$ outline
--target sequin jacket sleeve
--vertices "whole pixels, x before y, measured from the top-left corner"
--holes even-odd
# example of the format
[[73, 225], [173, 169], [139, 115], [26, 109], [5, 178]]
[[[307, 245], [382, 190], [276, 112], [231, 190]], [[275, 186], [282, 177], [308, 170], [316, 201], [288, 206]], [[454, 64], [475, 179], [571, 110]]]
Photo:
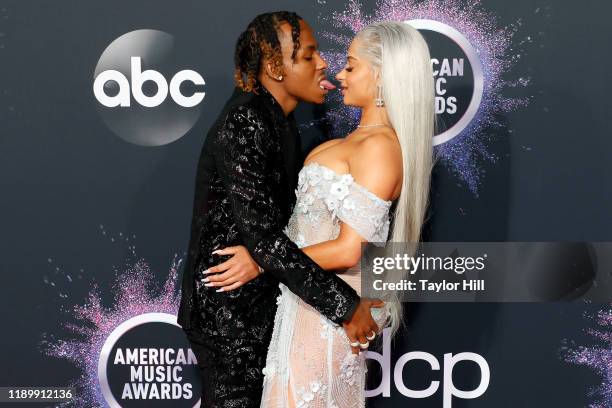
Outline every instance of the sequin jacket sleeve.
[[247, 105], [241, 105], [230, 110], [216, 135], [218, 153], [216, 157], [217, 169], [229, 195], [236, 225], [244, 244], [256, 262], [268, 273], [284, 284], [293, 292], [333, 322], [339, 324], [349, 319], [359, 302], [359, 297], [353, 288], [334, 274], [325, 271], [300, 250], [283, 232], [282, 220], [273, 190], [273, 160], [279, 153], [279, 144], [270, 130], [270, 126], [258, 109]]

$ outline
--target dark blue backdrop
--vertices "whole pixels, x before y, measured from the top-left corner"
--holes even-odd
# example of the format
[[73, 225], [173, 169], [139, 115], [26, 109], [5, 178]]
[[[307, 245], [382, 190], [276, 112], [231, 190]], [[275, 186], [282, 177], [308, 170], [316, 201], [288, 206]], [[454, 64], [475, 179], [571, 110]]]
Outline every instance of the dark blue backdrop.
[[[81, 1], [25, 2], [4, 0], [0, 4], [0, 224], [2, 331], [0, 385], [65, 385], [81, 373], [71, 362], [45, 356], [40, 345], [45, 333], [62, 337], [63, 310], [84, 302], [93, 282], [98, 282], [103, 299], [110, 306], [113, 301], [114, 268], [122, 270], [134, 244], [137, 254], [146, 259], [160, 282], [165, 279], [174, 253], [183, 254], [188, 242], [196, 162], [206, 132], [232, 88], [232, 50], [238, 34], [257, 13], [278, 9], [295, 10], [317, 30], [327, 29], [319, 14], [346, 8], [345, 2], [305, 1], [209, 2], [130, 1], [85, 2]], [[477, 196], [444, 164], [437, 166], [434, 177], [432, 219], [425, 232], [430, 241], [605, 241], [610, 239], [612, 188], [607, 176], [612, 172], [609, 89], [610, 3], [592, 0], [582, 2], [542, 0], [483, 0], [479, 8], [496, 15], [499, 28], [519, 21], [515, 47], [528, 35], [534, 38], [507, 75], [514, 78], [529, 76], [530, 86], [505, 89], [510, 96], [530, 97], [530, 104], [496, 118], [503, 126], [487, 130], [486, 149], [499, 157], [496, 162], [484, 160], [477, 165], [485, 171]], [[428, 351], [442, 361], [443, 353], [474, 352], [485, 357], [491, 368], [491, 385], [482, 397], [472, 400], [453, 400], [454, 407], [580, 407], [592, 401], [587, 390], [603, 381], [593, 370], [564, 362], [558, 353], [565, 337], [586, 344], [593, 340], [581, 331], [588, 324], [583, 315], [606, 306], [595, 304], [411, 304], [407, 306], [409, 333], [394, 344], [394, 356], [414, 350]], [[206, 95], [199, 121], [185, 136], [170, 144], [154, 147], [135, 146], [114, 135], [100, 118], [92, 91], [93, 71], [102, 52], [119, 35], [145, 27], [168, 32], [193, 55], [188, 67], [204, 75]], [[410, 400], [394, 391], [392, 397], [376, 399], [377, 407], [442, 407], [442, 393], [424, 400]], [[442, 375], [416, 363], [404, 370], [405, 383], [422, 389]], [[455, 370], [455, 384], [472, 389], [479, 381], [477, 370], [467, 365]], [[304, 146], [321, 136], [317, 127], [303, 127]], [[304, 106], [297, 110], [300, 123], [311, 121], [314, 108]], [[336, 45], [319, 37], [323, 49]], [[375, 10], [375, 2], [365, 1], [364, 9]]]

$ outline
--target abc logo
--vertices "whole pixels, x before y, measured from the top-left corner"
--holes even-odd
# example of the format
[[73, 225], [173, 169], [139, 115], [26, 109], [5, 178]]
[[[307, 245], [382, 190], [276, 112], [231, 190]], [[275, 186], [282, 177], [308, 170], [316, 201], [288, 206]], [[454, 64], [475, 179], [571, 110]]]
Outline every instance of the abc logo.
[[187, 69], [201, 64], [201, 59], [189, 47], [187, 41], [178, 41], [173, 35], [158, 30], [142, 29], [126, 33], [112, 41], [102, 53], [93, 73], [93, 99], [99, 114], [106, 126], [115, 134], [127, 142], [141, 146], [159, 146], [168, 144], [179, 139], [191, 130], [195, 125], [202, 113], [205, 93], [203, 89], [205, 82], [203, 76], [193, 69]]
[[[197, 85], [204, 85], [205, 81], [198, 73], [192, 70], [181, 70], [173, 76], [169, 84], [161, 73], [151, 69], [142, 71], [141, 58], [132, 56], [130, 60], [131, 64], [131, 87], [127, 77], [117, 70], [105, 70], [95, 78], [93, 89], [96, 99], [106, 107], [114, 107], [119, 106], [130, 107], [130, 91], [136, 101], [141, 105], [147, 107], [155, 107], [163, 104], [169, 92], [172, 99], [179, 105], [185, 107], [193, 107], [200, 103], [206, 95], [203, 91], [195, 92], [190, 96], [186, 96], [181, 93], [180, 86], [185, 80]], [[107, 95], [103, 89], [107, 81], [115, 81], [119, 86], [119, 92], [114, 96]], [[157, 86], [157, 92], [151, 96], [145, 95], [142, 88], [144, 81], [153, 81]]]

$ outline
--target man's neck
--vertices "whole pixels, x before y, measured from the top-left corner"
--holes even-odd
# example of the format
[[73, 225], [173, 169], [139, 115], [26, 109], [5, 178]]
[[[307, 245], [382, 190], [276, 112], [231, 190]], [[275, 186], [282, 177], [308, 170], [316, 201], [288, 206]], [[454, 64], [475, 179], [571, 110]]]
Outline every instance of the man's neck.
[[281, 107], [283, 111], [285, 116], [287, 116], [296, 109], [298, 102], [294, 97], [290, 96], [280, 84], [271, 80], [267, 78], [261, 78], [260, 81], [261, 85], [272, 95]]

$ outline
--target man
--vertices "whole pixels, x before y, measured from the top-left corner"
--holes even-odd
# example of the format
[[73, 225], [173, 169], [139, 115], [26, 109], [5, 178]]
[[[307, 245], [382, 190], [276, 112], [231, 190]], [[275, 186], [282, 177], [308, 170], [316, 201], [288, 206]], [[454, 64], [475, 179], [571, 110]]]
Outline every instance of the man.
[[[326, 272], [303, 253], [283, 232], [294, 205], [298, 171], [302, 163], [299, 138], [293, 112], [299, 101], [322, 103], [331, 84], [325, 79], [326, 62], [319, 56], [311, 28], [294, 12], [273, 12], [256, 17], [238, 39], [235, 54], [237, 88], [208, 134], [199, 160], [189, 253], [184, 271], [181, 303], [178, 320], [188, 336], [202, 373], [202, 407], [259, 407], [263, 380], [262, 372], [272, 331], [280, 282], [333, 322], [343, 325], [352, 340], [363, 339], [377, 328], [369, 309], [382, 303], [361, 299], [350, 286], [333, 273]], [[232, 292], [217, 291], [206, 282], [206, 268], [219, 264], [229, 256], [212, 253], [216, 249], [242, 244], [247, 247], [254, 260], [266, 272]]]

